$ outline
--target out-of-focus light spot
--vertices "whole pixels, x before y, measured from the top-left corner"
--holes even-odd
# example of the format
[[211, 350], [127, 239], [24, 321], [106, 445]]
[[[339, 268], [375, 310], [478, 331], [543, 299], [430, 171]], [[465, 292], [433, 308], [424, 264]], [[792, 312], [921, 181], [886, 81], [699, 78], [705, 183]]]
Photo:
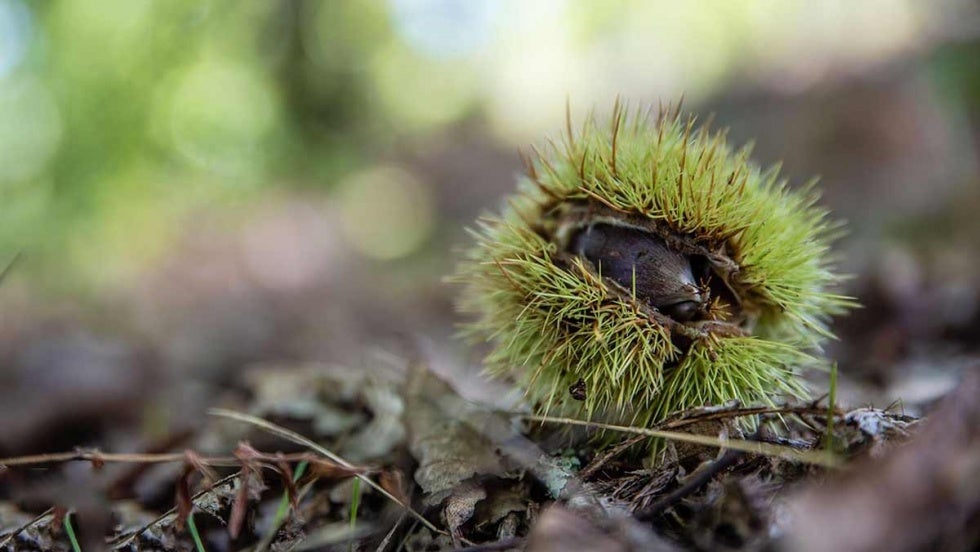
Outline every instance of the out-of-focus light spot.
[[265, 211], [250, 217], [251, 221], [242, 231], [241, 248], [245, 265], [253, 278], [267, 288], [284, 291], [293, 291], [328, 281], [338, 270], [343, 258], [338, 253], [340, 239], [336, 236], [336, 222], [329, 219], [310, 197], [302, 200], [283, 203], [272, 201]]
[[338, 202], [343, 235], [350, 245], [366, 256], [383, 260], [400, 258], [412, 253], [420, 247], [431, 233], [433, 226], [433, 202], [430, 190], [420, 181], [404, 170], [388, 167], [378, 167], [352, 176], [340, 184], [335, 195]]
[[106, 177], [104, 184], [106, 190], [111, 190], [98, 205], [99, 215], [75, 225], [70, 236], [65, 239], [65, 254], [71, 266], [89, 282], [108, 285], [131, 281], [166, 250], [177, 228], [173, 223], [179, 211], [168, 195], [160, 193], [170, 183], [157, 180], [158, 176], [139, 166], [134, 166], [129, 169]]
[[32, 34], [32, 22], [30, 13], [24, 4], [17, 0], [0, 0], [0, 79], [10, 73], [22, 60], [27, 50]]
[[566, 99], [570, 100], [572, 105], [591, 107], [598, 104], [597, 95], [610, 68], [608, 59], [602, 61], [606, 66], [592, 67], [591, 58], [585, 55], [587, 47], [572, 34], [574, 30], [569, 24], [569, 4], [562, 0], [552, 0], [544, 2], [507, 3], [506, 26], [501, 29], [502, 36], [497, 42], [500, 51], [490, 58], [486, 72], [489, 118], [496, 134], [507, 141], [518, 144], [537, 138], [543, 132], [558, 128], [563, 120]]
[[134, 70], [150, 62], [147, 45], [152, 43], [163, 13], [161, 9], [162, 3], [151, 0], [100, 0], [76, 2], [48, 2], [52, 6], [45, 14], [44, 25], [45, 37], [50, 39], [54, 62], [59, 66], [59, 72], [84, 82], [102, 82], [114, 78], [132, 79]]
[[198, 64], [181, 77], [171, 95], [164, 95], [169, 102], [169, 109], [165, 111], [172, 142], [177, 151], [194, 164], [222, 175], [241, 176], [260, 171], [268, 158], [267, 140], [277, 120], [277, 98], [267, 81], [250, 67], [223, 60], [210, 60]]
[[377, 91], [385, 109], [402, 128], [413, 130], [450, 123], [460, 118], [476, 99], [477, 87], [476, 75], [466, 66], [444, 63], [420, 63], [418, 59], [402, 48], [390, 47], [379, 52], [372, 67]]
[[[610, 108], [618, 95], [636, 101], [674, 100], [682, 94], [695, 101], [709, 93], [722, 79], [733, 57], [733, 38], [739, 34], [740, 23], [726, 3], [645, 2], [628, 4], [629, 10], [616, 10], [603, 3], [553, 1], [549, 3], [508, 3], [507, 19], [514, 22], [502, 30], [501, 55], [491, 57], [489, 112], [495, 132], [508, 141], [522, 143], [562, 125], [566, 97], [576, 112], [596, 107], [600, 113]], [[544, 20], [562, 23], [543, 24]]]
[[16, 183], [0, 183], [0, 226], [3, 230], [0, 234], [0, 265], [6, 262], [4, 256], [11, 256], [13, 251], [23, 250], [36, 251], [40, 243], [50, 235], [51, 229], [50, 209], [52, 200], [52, 183], [44, 178]]
[[382, 43], [388, 40], [389, 32], [384, 4], [372, 2], [316, 2], [302, 4], [303, 23], [301, 28], [303, 49], [315, 66], [325, 73], [321, 78], [344, 78], [350, 73], [354, 73], [356, 79], [364, 69], [362, 61]]
[[62, 133], [62, 124], [57, 105], [47, 88], [36, 78], [0, 80], [0, 181], [12, 181], [29, 179], [39, 175], [57, 149]]
[[742, 0], [738, 14], [745, 22], [745, 59], [734, 58], [748, 66], [772, 88], [791, 93], [797, 93], [820, 81], [831, 71], [860, 72], [865, 65], [876, 63], [914, 47], [915, 41], [924, 39], [925, 23], [921, 8], [927, 4], [906, 0], [868, 0], [864, 2], [829, 1], [816, 3], [775, 1], [757, 2]]
[[860, 73], [862, 65], [907, 51], [923, 34], [924, 25], [915, 14], [921, 4], [907, 0], [870, 0], [865, 2], [781, 0], [712, 0], [692, 3], [663, 0], [606, 2], [527, 1], [499, 1], [501, 25], [480, 69], [490, 122], [496, 135], [509, 143], [524, 143], [561, 126], [568, 98], [574, 111], [607, 110], [617, 96], [640, 102], [674, 101], [683, 94], [691, 104], [718, 93], [722, 87], [762, 81], [781, 88], [800, 89], [824, 77], [829, 70]]
[[499, 7], [498, 2], [487, 0], [390, 0], [391, 12], [395, 30], [411, 48], [423, 56], [437, 58], [465, 57], [483, 50], [491, 40]]

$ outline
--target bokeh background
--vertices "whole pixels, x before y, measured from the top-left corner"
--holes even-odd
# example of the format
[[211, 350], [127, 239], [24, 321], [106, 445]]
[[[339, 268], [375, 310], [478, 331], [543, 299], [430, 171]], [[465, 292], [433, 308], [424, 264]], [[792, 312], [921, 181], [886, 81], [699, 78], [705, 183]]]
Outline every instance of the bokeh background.
[[95, 444], [131, 450], [131, 440], [164, 436], [199, 423], [205, 409], [240, 386], [240, 371], [257, 363], [332, 362], [369, 369], [382, 351], [424, 348], [451, 369], [475, 372], [478, 359], [453, 340], [453, 287], [443, 282], [468, 239], [463, 229], [482, 211], [498, 207], [520, 171], [518, 151], [562, 129], [567, 103], [574, 118], [610, 111], [617, 95], [634, 104], [676, 101], [725, 128], [736, 143], [756, 140], [756, 158], [763, 164], [779, 163], [793, 184], [820, 175], [825, 204], [848, 223], [848, 236], [837, 245], [842, 267], [854, 276], [847, 288], [867, 306], [837, 326], [841, 340], [832, 347], [852, 401], [927, 403], [947, 390], [980, 353], [980, 9], [968, 1], [538, 1], [401, 0], [379, 1], [83, 0], [0, 0], [0, 267], [8, 266], [0, 291], [0, 456]]

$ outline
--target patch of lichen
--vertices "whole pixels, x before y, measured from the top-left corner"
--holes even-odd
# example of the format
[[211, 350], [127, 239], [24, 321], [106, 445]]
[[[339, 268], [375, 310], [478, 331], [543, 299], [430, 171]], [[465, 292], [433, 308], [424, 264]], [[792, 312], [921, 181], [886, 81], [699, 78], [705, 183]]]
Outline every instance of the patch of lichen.
[[[723, 132], [711, 132], [671, 113], [630, 112], [616, 107], [610, 124], [601, 126], [591, 116], [577, 132], [571, 129], [528, 160], [528, 170], [502, 214], [482, 218], [473, 232], [477, 242], [460, 265], [456, 279], [465, 285], [460, 310], [474, 318], [463, 327], [470, 339], [491, 343], [485, 366], [492, 375], [513, 374], [538, 410], [651, 425], [679, 410], [736, 400], [749, 404], [772, 404], [781, 396], [805, 396], [798, 374], [802, 367], [820, 363], [811, 353], [830, 335], [827, 321], [852, 305], [851, 300], [831, 291], [840, 278], [832, 270], [829, 247], [838, 228], [817, 205], [812, 184], [797, 190], [789, 189], [776, 168], [764, 170], [749, 160], [750, 148], [731, 149]], [[562, 250], [556, 234], [564, 206], [591, 205], [674, 236], [735, 263], [729, 283], [738, 299], [739, 326], [701, 322], [680, 323], [670, 320], [617, 284], [601, 277], [591, 264]], [[573, 398], [569, 388], [584, 384], [584, 397]]]

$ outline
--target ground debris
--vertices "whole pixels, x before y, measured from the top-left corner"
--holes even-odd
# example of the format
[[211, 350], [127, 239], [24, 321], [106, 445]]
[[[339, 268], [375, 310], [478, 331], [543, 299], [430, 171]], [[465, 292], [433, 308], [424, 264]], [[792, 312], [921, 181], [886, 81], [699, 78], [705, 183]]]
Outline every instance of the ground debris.
[[59, 552], [71, 550], [71, 546], [62, 524], [64, 512], [59, 513], [56, 508], [52, 508], [37, 516], [31, 515], [22, 511], [15, 505], [5, 502], [0, 502], [0, 551], [4, 552], [25, 551], [52, 551]]
[[453, 492], [466, 492], [462, 484], [475, 477], [503, 477], [507, 471], [503, 459], [490, 439], [478, 429], [482, 421], [472, 419], [476, 413], [471, 405], [456, 395], [449, 386], [427, 371], [420, 369], [415, 372], [406, 391], [408, 408], [405, 415], [409, 438], [408, 446], [418, 464], [414, 477], [424, 495], [425, 502], [431, 505], [442, 503]]
[[340, 445], [335, 450], [349, 460], [356, 462], [373, 461], [387, 457], [404, 444], [405, 432], [402, 422], [404, 403], [398, 388], [400, 376], [377, 370], [355, 370], [338, 366], [310, 363], [297, 366], [283, 365], [256, 365], [246, 373], [245, 379], [251, 392], [250, 411], [257, 416], [305, 423], [309, 430], [301, 432], [317, 439], [328, 439]]
[[763, 483], [751, 476], [742, 478], [729, 476], [720, 481], [716, 482], [709, 486], [706, 503], [694, 517], [691, 533], [699, 549], [718, 551], [737, 551], [762, 550], [768, 542], [769, 512], [769, 504], [772, 494], [763, 488]]
[[422, 493], [422, 503], [428, 508], [438, 508], [452, 538], [452, 545], [458, 548], [465, 542], [481, 542], [527, 529], [539, 498], [534, 497], [530, 483], [524, 476], [530, 474], [548, 488], [561, 493], [570, 474], [560, 462], [553, 461], [521, 435], [519, 428], [498, 414], [463, 399], [445, 382], [423, 367], [417, 367], [411, 375], [406, 390], [406, 426], [408, 430], [408, 447], [418, 464], [413, 477]]
[[882, 457], [891, 447], [903, 442], [910, 436], [912, 428], [918, 423], [918, 419], [910, 416], [869, 407], [850, 410], [844, 417], [844, 427], [836, 434], [843, 442], [845, 450], [852, 454], [866, 451], [871, 457]]
[[[153, 471], [138, 471], [117, 489], [124, 495], [112, 503], [112, 529], [105, 543], [115, 550], [195, 550], [186, 522], [190, 512], [209, 552], [239, 550], [371, 549], [437, 552], [456, 550], [663, 550], [748, 551], [772, 549], [789, 529], [786, 502], [788, 490], [832, 475], [822, 463], [724, 447], [725, 440], [753, 441], [814, 454], [829, 446], [842, 462], [887, 459], [906, 450], [897, 447], [918, 431], [917, 419], [892, 411], [865, 407], [848, 411], [814, 403], [763, 407], [729, 404], [680, 412], [656, 428], [709, 438], [709, 443], [678, 447], [672, 440], [652, 449], [649, 436], [626, 435], [604, 441], [570, 438], [562, 427], [524, 424], [521, 416], [468, 400], [424, 365], [407, 363], [407, 370], [382, 377], [317, 364], [257, 368], [247, 376], [248, 410], [272, 425], [284, 424], [316, 444], [303, 446], [242, 427], [230, 432], [227, 420], [211, 419], [198, 430], [195, 442], [221, 447], [222, 457], [187, 450], [176, 454], [179, 464], [154, 464], [171, 468], [165, 495], [134, 491]], [[14, 536], [18, 550], [70, 549], [52, 513], [0, 511], [3, 522], [0, 540]], [[110, 483], [120, 454], [79, 451], [56, 456], [94, 474], [93, 453]], [[356, 465], [312, 453], [320, 445], [344, 458], [360, 458]], [[355, 486], [354, 477], [367, 477], [373, 485]], [[12, 474], [22, 473], [27, 463], [8, 466]]]
[[[967, 376], [954, 393], [946, 398], [906, 445], [883, 458], [868, 457], [846, 472], [824, 484], [811, 486], [791, 504], [791, 522], [784, 549], [815, 552], [839, 550], [860, 551], [888, 550], [893, 551], [933, 550], [946, 551], [975, 549], [980, 542], [980, 437], [980, 373], [975, 370]], [[864, 426], [879, 429], [884, 427], [876, 422]]]
[[672, 552], [680, 549], [654, 534], [648, 527], [628, 517], [620, 517], [596, 520], [581, 516], [562, 506], [554, 505], [543, 511], [540, 517], [529, 535], [527, 548], [527, 552], [559, 552], [594, 551], [623, 552], [641, 551], [658, 552]]

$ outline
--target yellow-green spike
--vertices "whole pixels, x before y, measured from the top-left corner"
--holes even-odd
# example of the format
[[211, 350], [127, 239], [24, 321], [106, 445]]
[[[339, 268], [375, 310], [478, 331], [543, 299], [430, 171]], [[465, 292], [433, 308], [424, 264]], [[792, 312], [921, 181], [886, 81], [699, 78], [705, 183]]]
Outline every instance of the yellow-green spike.
[[680, 410], [737, 400], [747, 404], [772, 404], [782, 396], [805, 396], [800, 369], [822, 362], [812, 353], [829, 335], [829, 319], [855, 305], [852, 300], [832, 291], [840, 279], [829, 262], [829, 245], [841, 228], [816, 203], [812, 183], [795, 192], [779, 176], [777, 167], [764, 170], [749, 160], [750, 148], [733, 149], [726, 143], [726, 132], [694, 128], [694, 118], [681, 119], [676, 109], [659, 109], [659, 119], [652, 119], [653, 110], [629, 110], [617, 102], [612, 121], [602, 125], [590, 116], [577, 133], [567, 120], [564, 139], [549, 142], [526, 161], [527, 173], [499, 216], [482, 218], [474, 231], [476, 243], [458, 268], [456, 278], [464, 287], [459, 307], [469, 318], [463, 332], [474, 342], [489, 342], [486, 370], [493, 375], [515, 377], [534, 406], [564, 415], [655, 423]]

